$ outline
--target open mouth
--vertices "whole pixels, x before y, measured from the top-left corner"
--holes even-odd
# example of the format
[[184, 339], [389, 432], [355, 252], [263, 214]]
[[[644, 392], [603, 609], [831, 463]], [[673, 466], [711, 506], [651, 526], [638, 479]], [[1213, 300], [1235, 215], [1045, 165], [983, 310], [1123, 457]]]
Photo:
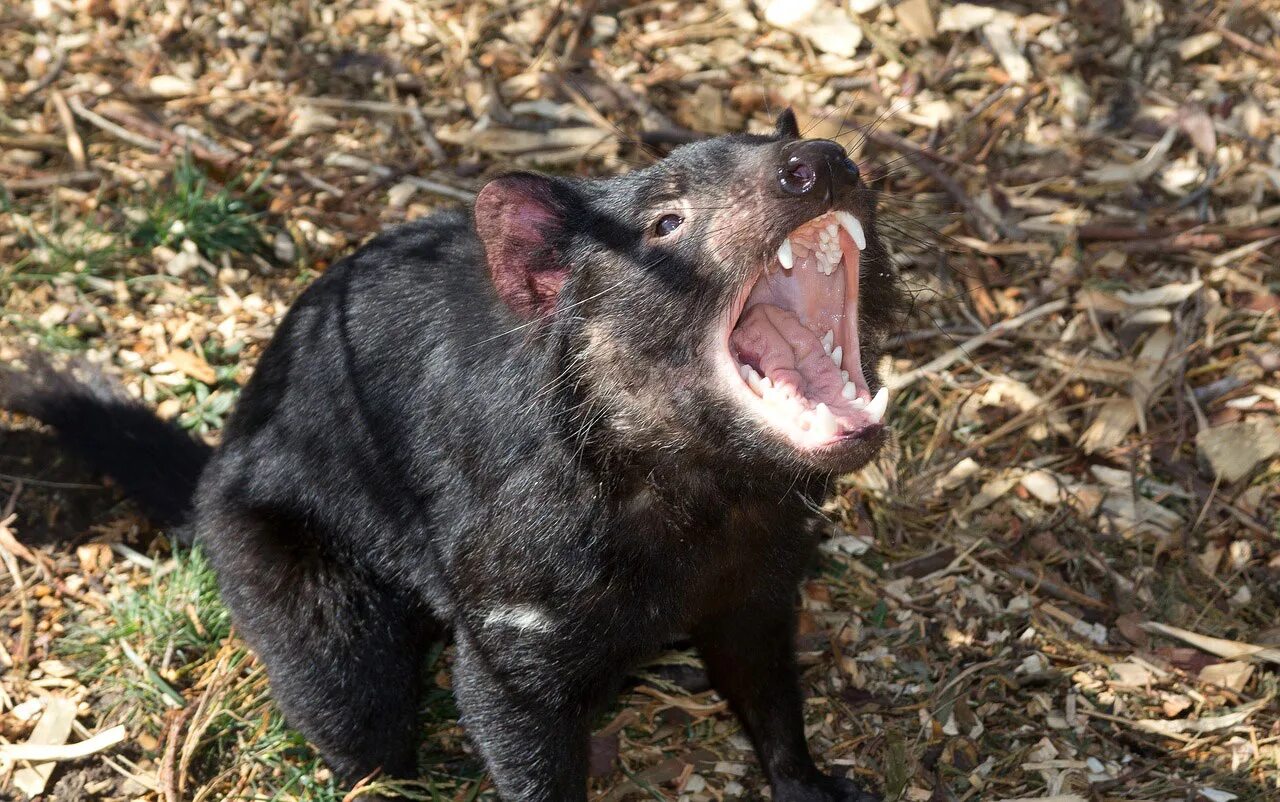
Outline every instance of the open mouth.
[[883, 387], [872, 397], [861, 364], [858, 324], [859, 267], [866, 240], [860, 221], [848, 211], [830, 211], [799, 226], [786, 238], [773, 261], [745, 288], [734, 309], [727, 344], [726, 370], [733, 369], [735, 376], [726, 377], [744, 403], [801, 449], [820, 449], [879, 429], [888, 406], [888, 391]]

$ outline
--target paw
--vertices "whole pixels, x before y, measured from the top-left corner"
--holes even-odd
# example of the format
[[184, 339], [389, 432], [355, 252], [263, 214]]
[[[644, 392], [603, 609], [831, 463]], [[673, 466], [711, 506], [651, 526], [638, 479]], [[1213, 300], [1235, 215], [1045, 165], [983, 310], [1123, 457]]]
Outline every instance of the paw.
[[777, 802], [884, 802], [880, 796], [867, 792], [852, 780], [823, 776], [815, 782], [797, 783], [780, 783], [774, 790], [773, 799]]

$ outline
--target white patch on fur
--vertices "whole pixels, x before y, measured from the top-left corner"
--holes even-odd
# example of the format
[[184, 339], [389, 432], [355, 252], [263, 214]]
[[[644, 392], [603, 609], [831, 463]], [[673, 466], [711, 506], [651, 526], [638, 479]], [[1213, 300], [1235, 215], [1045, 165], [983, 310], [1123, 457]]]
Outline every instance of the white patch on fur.
[[485, 626], [503, 625], [525, 631], [538, 632], [550, 632], [553, 628], [553, 621], [544, 613], [537, 608], [525, 605], [516, 605], [495, 609], [489, 612], [485, 620]]

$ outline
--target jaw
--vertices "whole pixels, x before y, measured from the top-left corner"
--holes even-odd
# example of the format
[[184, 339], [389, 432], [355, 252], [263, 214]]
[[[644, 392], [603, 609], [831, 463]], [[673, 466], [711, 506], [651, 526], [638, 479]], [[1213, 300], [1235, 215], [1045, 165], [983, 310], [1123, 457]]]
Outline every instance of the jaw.
[[831, 211], [807, 222], [792, 231], [773, 258], [740, 293], [730, 311], [725, 331], [717, 332], [718, 375], [732, 397], [761, 427], [787, 442], [803, 458], [821, 463], [846, 462], [840, 457], [874, 450], [867, 447], [880, 441], [889, 396], [884, 388], [872, 395], [861, 360], [859, 322], [859, 269], [866, 240], [860, 221], [849, 212]]

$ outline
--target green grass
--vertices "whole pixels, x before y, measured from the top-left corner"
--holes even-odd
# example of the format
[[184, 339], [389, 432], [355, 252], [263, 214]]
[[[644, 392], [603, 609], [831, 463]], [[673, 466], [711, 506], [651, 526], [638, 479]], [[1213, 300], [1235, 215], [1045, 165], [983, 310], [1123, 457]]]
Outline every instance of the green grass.
[[[321, 759], [300, 734], [290, 728], [270, 698], [264, 668], [253, 663], [247, 648], [233, 636], [229, 614], [219, 598], [215, 576], [200, 550], [175, 552], [172, 561], [158, 559], [150, 577], [136, 577], [133, 584], [119, 583], [104, 613], [71, 622], [56, 644], [59, 656], [80, 666], [77, 675], [100, 700], [94, 706], [101, 720], [125, 721], [162, 742], [168, 717], [177, 708], [200, 709], [204, 701], [199, 746], [192, 758], [189, 775], [204, 791], [188, 788], [193, 798], [222, 799], [240, 773], [250, 769], [254, 777], [238, 798], [265, 801], [340, 802], [347, 792], [336, 785]], [[368, 791], [415, 800], [480, 799], [484, 771], [475, 759], [462, 753], [456, 729], [457, 711], [450, 691], [429, 682], [423, 698], [419, 782], [374, 783]], [[432, 674], [445, 666], [444, 645], [438, 645], [423, 663]]]
[[[175, 553], [171, 568], [140, 588], [128, 589], [110, 602], [104, 621], [75, 622], [57, 645], [63, 655], [88, 666], [81, 676], [87, 681], [99, 681], [116, 702], [115, 709], [132, 714], [181, 705], [180, 690], [193, 665], [215, 650], [230, 633], [230, 619], [219, 599], [212, 570], [199, 551]], [[156, 572], [164, 571], [163, 563], [157, 563]]]
[[263, 221], [265, 214], [266, 195], [262, 190], [265, 173], [247, 184], [239, 176], [216, 190], [211, 188], [209, 177], [185, 154], [179, 161], [165, 186], [153, 193], [142, 217], [130, 231], [130, 239], [139, 246], [149, 249], [161, 245], [177, 248], [188, 239], [209, 259], [215, 259], [225, 253], [253, 254], [263, 252], [266, 244]]
[[[200, 166], [184, 153], [163, 185], [132, 202], [127, 198], [110, 205], [104, 199], [99, 206], [104, 216], [66, 219], [60, 205], [52, 204], [47, 224], [37, 227], [11, 199], [0, 197], [0, 214], [9, 214], [24, 236], [23, 255], [12, 263], [0, 265], [0, 298], [18, 297], [20, 288], [49, 283], [73, 285], [82, 296], [105, 295], [114, 302], [119, 280], [135, 290], [157, 282], [175, 282], [151, 256], [151, 249], [162, 245], [179, 251], [188, 240], [209, 261], [228, 255], [266, 255], [270, 231], [265, 221], [267, 197], [261, 186], [267, 174], [248, 182], [238, 177], [217, 188]], [[85, 334], [74, 327], [41, 325], [29, 310], [17, 310], [5, 302], [5, 318], [20, 329], [36, 336], [44, 349], [76, 352], [86, 347]], [[183, 424], [202, 433], [220, 426], [226, 410], [216, 394], [211, 402], [199, 398], [199, 409], [186, 417]], [[122, 213], [115, 204], [133, 206], [133, 213]]]

